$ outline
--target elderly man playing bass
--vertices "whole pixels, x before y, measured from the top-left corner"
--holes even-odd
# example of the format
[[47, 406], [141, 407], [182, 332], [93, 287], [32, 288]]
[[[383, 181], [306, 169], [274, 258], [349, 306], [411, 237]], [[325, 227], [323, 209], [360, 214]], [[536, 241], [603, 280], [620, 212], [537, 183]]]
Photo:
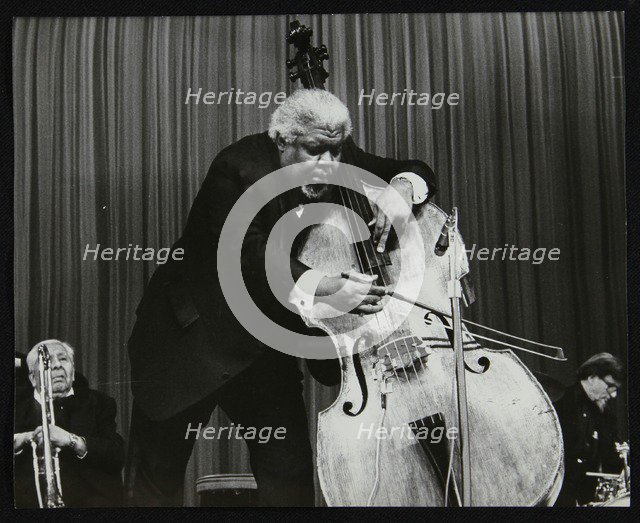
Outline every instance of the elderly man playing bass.
[[[379, 198], [388, 199], [395, 188], [409, 205], [387, 217], [375, 207], [371, 233], [379, 251], [385, 250], [392, 220], [409, 219], [411, 206], [422, 204], [435, 193], [435, 176], [429, 167], [419, 160], [401, 161], [374, 156], [357, 147], [351, 137], [352, 124], [347, 108], [337, 97], [325, 91], [312, 89], [295, 91], [273, 114], [268, 132], [248, 136], [227, 147], [215, 158], [191, 208], [183, 235], [173, 246], [184, 249], [184, 261], [171, 261], [155, 270], [137, 310], [137, 319], [129, 343], [134, 401], [131, 426], [135, 452], [130, 478], [133, 494], [132, 505], [181, 505], [185, 469], [194, 442], [187, 429], [206, 422], [218, 404], [236, 425], [286, 428], [286, 437], [262, 444], [248, 440], [252, 469], [257, 482], [260, 504], [277, 506], [312, 505], [314, 500], [312, 456], [297, 360], [257, 341], [242, 327], [225, 302], [216, 271], [218, 238], [234, 202], [256, 181], [282, 167], [304, 162], [340, 161], [366, 170], [391, 184]], [[273, 298], [265, 276], [265, 245], [271, 229], [285, 213], [301, 204], [327, 198], [330, 186], [306, 185], [291, 195], [282, 195], [265, 206], [249, 227], [242, 249], [242, 274], [255, 303], [280, 325], [290, 325], [300, 318]], [[289, 269], [295, 283], [320, 299], [337, 294], [358, 313], [368, 314], [380, 311], [383, 287], [370, 284], [374, 279], [364, 275], [353, 279], [328, 277], [292, 258]]]

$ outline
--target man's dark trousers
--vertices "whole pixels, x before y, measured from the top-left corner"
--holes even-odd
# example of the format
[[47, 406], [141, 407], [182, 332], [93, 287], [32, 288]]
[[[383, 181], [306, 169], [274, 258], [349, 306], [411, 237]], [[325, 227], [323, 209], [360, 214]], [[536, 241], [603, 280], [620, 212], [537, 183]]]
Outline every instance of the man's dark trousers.
[[[306, 414], [302, 394], [302, 375], [294, 358], [275, 351], [270, 351], [209, 396], [167, 420], [152, 421], [134, 404], [132, 416], [131, 436], [134, 443], [130, 480], [132, 484], [131, 506], [182, 506], [184, 475], [195, 440], [195, 430], [187, 431], [201, 426], [203, 431], [214, 408], [218, 405], [233, 422], [233, 436], [236, 426], [255, 427], [258, 433], [262, 427], [271, 427], [271, 437], [263, 444], [258, 438], [245, 440], [250, 452], [250, 462], [258, 487], [259, 503], [264, 506], [313, 506], [314, 500], [313, 469]], [[283, 439], [274, 438], [274, 432], [279, 426], [287, 429]], [[215, 445], [218, 432], [208, 443]], [[223, 436], [228, 439], [228, 431]]]

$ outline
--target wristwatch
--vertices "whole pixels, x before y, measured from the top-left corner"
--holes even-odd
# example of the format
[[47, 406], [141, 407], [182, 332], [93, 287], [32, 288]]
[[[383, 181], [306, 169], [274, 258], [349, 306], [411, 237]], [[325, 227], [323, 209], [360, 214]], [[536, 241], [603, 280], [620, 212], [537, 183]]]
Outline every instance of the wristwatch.
[[421, 177], [414, 173], [410, 172], [403, 172], [394, 176], [391, 181], [397, 179], [401, 179], [405, 180], [411, 184], [413, 191], [412, 204], [422, 204], [428, 198], [428, 187], [425, 181]]

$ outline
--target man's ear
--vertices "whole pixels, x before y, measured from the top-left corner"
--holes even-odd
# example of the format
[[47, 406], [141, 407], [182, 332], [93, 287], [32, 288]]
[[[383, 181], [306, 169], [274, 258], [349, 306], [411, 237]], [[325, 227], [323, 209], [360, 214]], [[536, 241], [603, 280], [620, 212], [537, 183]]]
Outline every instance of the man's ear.
[[34, 389], [36, 388], [37, 384], [35, 376], [35, 372], [29, 372], [28, 376], [31, 383]]
[[280, 133], [277, 133], [276, 136], [275, 142], [280, 152], [284, 152], [285, 149], [287, 145], [287, 143]]

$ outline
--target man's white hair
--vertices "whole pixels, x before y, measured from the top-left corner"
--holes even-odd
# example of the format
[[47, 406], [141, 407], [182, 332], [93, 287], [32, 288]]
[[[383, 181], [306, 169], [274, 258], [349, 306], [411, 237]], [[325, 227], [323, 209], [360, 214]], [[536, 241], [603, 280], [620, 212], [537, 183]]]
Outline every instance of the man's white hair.
[[59, 345], [65, 348], [71, 360], [75, 363], [74, 355], [74, 351], [73, 347], [69, 344], [65, 342], [55, 339], [47, 339], [39, 342], [33, 346], [27, 355], [26, 360], [27, 366], [30, 373], [35, 372], [36, 366], [38, 359], [38, 347], [42, 344], [49, 346], [50, 345]]
[[307, 133], [311, 127], [327, 127], [333, 129], [342, 129], [345, 137], [349, 136], [352, 131], [352, 124], [348, 109], [339, 98], [327, 91], [320, 89], [298, 89], [290, 96], [275, 110], [271, 117], [268, 134], [275, 141], [277, 135], [282, 136], [287, 143], [291, 143], [299, 136]]

